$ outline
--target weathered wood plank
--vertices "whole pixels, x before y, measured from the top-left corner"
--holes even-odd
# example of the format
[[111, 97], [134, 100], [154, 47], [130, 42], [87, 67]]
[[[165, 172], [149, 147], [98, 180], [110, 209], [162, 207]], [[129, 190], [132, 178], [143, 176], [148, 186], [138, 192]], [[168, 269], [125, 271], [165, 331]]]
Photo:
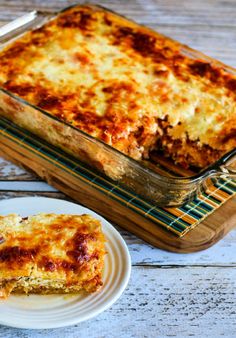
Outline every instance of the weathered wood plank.
[[0, 157], [0, 181], [3, 180], [33, 180], [31, 179], [37, 180], [37, 177], [34, 175], [17, 166], [16, 166]]
[[31, 196], [41, 196], [53, 198], [65, 199], [70, 201], [70, 199], [60, 192], [44, 192], [26, 191], [17, 191], [19, 192], [13, 191], [0, 191], [0, 200], [12, 198], [22, 197]]
[[30, 184], [26, 181], [22, 181], [24, 180], [20, 181], [0, 181], [0, 191], [24, 191], [29, 192], [27, 191], [40, 192], [54, 192], [59, 191], [56, 189], [44, 182], [31, 182], [34, 184]]
[[[191, 26], [195, 24], [199, 25], [222, 26], [236, 26], [235, 17], [236, 10], [234, 1], [208, 0], [209, 1], [199, 0], [198, 2], [186, 0], [178, 0], [178, 4], [174, 1], [159, 0], [145, 1], [147, 0], [119, 1], [102, 0], [98, 3], [115, 11], [119, 11], [121, 14], [136, 18], [137, 20], [148, 23], [155, 23], [159, 22], [159, 24], [189, 25]], [[5, 0], [1, 0], [0, 7], [0, 18], [6, 19], [5, 14], [11, 17], [16, 14], [20, 14], [35, 8], [44, 11], [53, 12], [67, 6], [77, 3], [73, 0], [53, 0], [49, 1], [45, 0], [15, 0], [11, 1]]]
[[134, 267], [129, 285], [122, 297], [108, 310], [96, 318], [73, 327], [56, 330], [33, 331], [29, 330], [17, 330], [4, 327], [0, 327], [0, 337], [8, 338], [17, 337], [21, 338], [32, 337], [36, 338], [49, 337], [58, 337], [75, 338], [79, 337], [102, 338], [132, 338], [183, 337], [234, 337], [236, 330], [236, 290], [235, 286], [236, 274], [236, 269], [228, 268], [183, 268], [167, 269]]
[[26, 170], [18, 166], [17, 166], [10, 162], [0, 157], [0, 182], [5, 180], [10, 181], [18, 181], [16, 180], [23, 181], [21, 180], [28, 181], [40, 181], [41, 179], [32, 172]]
[[235, 255], [236, 241], [236, 230], [232, 231], [220, 241], [209, 249], [200, 252], [187, 254], [177, 254], [157, 249], [150, 245], [148, 245], [140, 239], [126, 232], [120, 230], [121, 233], [125, 240], [128, 245], [133, 265], [171, 266], [229, 266], [236, 267], [236, 259]]

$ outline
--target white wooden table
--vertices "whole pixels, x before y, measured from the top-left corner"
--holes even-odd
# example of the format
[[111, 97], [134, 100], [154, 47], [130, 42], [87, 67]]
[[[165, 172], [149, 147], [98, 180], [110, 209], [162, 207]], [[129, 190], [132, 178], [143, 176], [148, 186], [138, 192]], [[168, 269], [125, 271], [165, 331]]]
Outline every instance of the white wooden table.
[[[101, 314], [96, 318], [72, 327], [61, 329], [37, 331], [14, 329], [0, 326], [0, 338], [23, 337], [35, 338], [40, 337], [92, 338], [167, 337], [236, 337], [236, 230], [232, 232], [219, 243], [205, 251], [188, 255], [168, 253], [154, 248], [128, 233], [119, 229], [125, 239], [130, 251], [132, 260], [132, 273], [129, 285], [122, 297], [108, 310]], [[99, 3], [152, 27], [162, 32], [218, 58], [227, 63], [236, 66], [235, 56], [236, 50], [236, 2], [232, 0], [190, 0], [156, 0], [139, 0], [135, 1], [100, 1]], [[0, 159], [0, 199], [22, 196], [29, 196], [36, 195], [60, 198], [68, 198], [34, 176]], [[19, 0], [0, 0], [0, 25], [34, 8], [46, 11], [54, 11], [75, 1]]]

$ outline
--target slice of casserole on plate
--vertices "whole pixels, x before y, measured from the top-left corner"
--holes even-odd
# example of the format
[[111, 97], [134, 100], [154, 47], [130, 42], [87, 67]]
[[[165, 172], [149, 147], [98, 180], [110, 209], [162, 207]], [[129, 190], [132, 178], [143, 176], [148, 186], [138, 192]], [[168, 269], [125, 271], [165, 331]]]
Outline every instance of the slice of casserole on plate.
[[103, 284], [102, 279], [102, 273], [104, 265], [105, 249], [105, 239], [101, 229], [101, 225], [99, 221], [88, 215], [66, 215], [46, 214], [42, 213], [35, 216], [31, 216], [27, 218], [23, 218], [15, 214], [0, 217], [0, 298], [7, 298], [11, 292], [18, 293], [36, 293], [40, 294], [61, 293], [76, 293], [83, 290], [89, 292], [94, 292], [99, 290]]

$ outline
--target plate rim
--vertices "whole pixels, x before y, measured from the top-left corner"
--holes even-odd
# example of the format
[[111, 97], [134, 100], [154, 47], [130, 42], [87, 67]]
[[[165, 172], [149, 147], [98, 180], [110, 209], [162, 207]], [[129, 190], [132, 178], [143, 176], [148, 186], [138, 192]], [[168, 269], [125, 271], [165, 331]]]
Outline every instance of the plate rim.
[[65, 200], [65, 199], [54, 198], [41, 196], [23, 196], [21, 197], [16, 197], [0, 200], [0, 205], [6, 203], [10, 201], [25, 200], [39, 199], [46, 200], [50, 200], [61, 203], [71, 204], [82, 208], [98, 216], [102, 223], [106, 225], [110, 231], [114, 233], [117, 239], [118, 238], [121, 245], [122, 245], [123, 253], [125, 253], [125, 264], [126, 266], [125, 271], [124, 278], [120, 284], [120, 286], [114, 297], [108, 299], [105, 304], [96, 310], [84, 316], [81, 320], [77, 317], [65, 320], [67, 322], [59, 322], [56, 326], [55, 324], [41, 325], [38, 326], [34, 324], [33, 326], [29, 325], [22, 325], [18, 323], [14, 323], [14, 324], [10, 321], [0, 319], [0, 325], [6, 326], [14, 328], [36, 330], [61, 328], [78, 324], [93, 318], [105, 311], [109, 308], [120, 298], [127, 286], [130, 279], [131, 273], [131, 266], [132, 268], [131, 257], [126, 242], [116, 228], [107, 220], [102, 216], [96, 212], [78, 203]]

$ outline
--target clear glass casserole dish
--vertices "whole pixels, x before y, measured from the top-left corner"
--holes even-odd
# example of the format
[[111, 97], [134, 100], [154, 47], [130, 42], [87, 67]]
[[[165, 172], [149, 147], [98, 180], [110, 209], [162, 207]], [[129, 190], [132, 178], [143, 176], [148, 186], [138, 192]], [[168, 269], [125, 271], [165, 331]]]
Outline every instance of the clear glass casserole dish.
[[[212, 184], [212, 180], [222, 177], [227, 177], [232, 179], [236, 179], [236, 149], [234, 149], [212, 164], [200, 172], [187, 171], [165, 159], [161, 156], [156, 156], [155, 164], [149, 161], [137, 161], [124, 154], [100, 140], [91, 136], [68, 123], [50, 114], [44, 110], [26, 101], [3, 88], [0, 88], [0, 115], [14, 123], [34, 133], [55, 146], [57, 146], [93, 167], [97, 169], [101, 174], [105, 174], [119, 184], [125, 185], [129, 189], [160, 206], [179, 206], [191, 200], [198, 194], [205, 190], [207, 185]], [[4, 48], [8, 44], [25, 32], [39, 27], [56, 16], [54, 14], [47, 15], [33, 12], [1, 28], [0, 29], [0, 49]], [[182, 46], [181, 52], [192, 58], [199, 58], [210, 61], [211, 59], [187, 47]], [[226, 69], [224, 64], [224, 69], [236, 75], [236, 71], [230, 67]]]

